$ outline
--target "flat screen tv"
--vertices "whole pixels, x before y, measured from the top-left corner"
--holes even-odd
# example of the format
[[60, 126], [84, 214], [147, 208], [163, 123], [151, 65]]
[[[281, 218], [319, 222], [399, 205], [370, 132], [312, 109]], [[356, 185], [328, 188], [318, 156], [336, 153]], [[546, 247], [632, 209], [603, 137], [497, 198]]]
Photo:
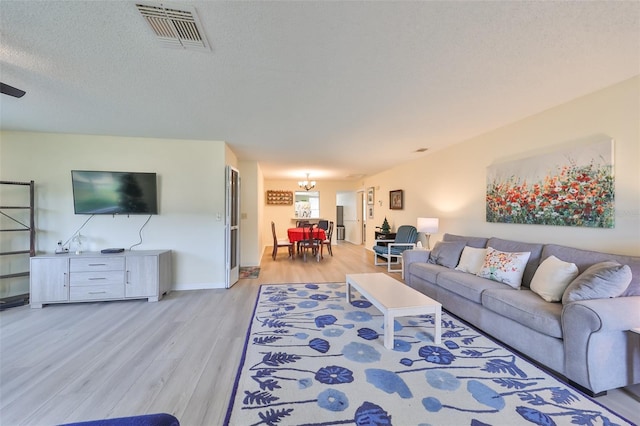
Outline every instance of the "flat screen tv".
[[158, 214], [157, 195], [157, 184], [156, 173], [133, 172], [89, 171], [71, 170], [72, 178], [74, 208], [75, 214], [105, 214], [109, 215]]

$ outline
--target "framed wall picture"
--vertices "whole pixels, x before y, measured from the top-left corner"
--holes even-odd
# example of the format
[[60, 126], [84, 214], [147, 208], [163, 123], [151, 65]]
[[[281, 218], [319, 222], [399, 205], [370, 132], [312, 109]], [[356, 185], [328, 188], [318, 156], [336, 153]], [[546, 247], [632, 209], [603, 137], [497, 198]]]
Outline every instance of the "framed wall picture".
[[275, 190], [268, 190], [266, 193], [266, 204], [273, 205], [293, 205], [293, 191]]
[[395, 210], [399, 210], [403, 209], [403, 190], [393, 190], [395, 191], [390, 191], [390, 209]]
[[369, 205], [373, 205], [374, 203], [374, 189], [375, 188], [371, 187], [367, 189], [367, 204]]
[[615, 216], [614, 203], [615, 193], [614, 157], [614, 140], [606, 138], [602, 140], [564, 146], [546, 153], [493, 165], [487, 167], [486, 208], [486, 221], [495, 223], [551, 225], [602, 228], [614, 228]]
[[368, 217], [369, 219], [373, 219], [374, 217], [374, 208], [371, 204], [371, 206], [368, 206]]

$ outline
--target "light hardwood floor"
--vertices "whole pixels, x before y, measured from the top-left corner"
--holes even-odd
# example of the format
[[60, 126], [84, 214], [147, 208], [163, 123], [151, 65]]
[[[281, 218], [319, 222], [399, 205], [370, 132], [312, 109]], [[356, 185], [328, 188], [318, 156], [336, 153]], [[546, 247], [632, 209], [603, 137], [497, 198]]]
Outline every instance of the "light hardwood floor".
[[[281, 249], [277, 261], [272, 261], [270, 247], [264, 252], [259, 279], [241, 279], [231, 290], [206, 290], [173, 292], [159, 302], [133, 301], [49, 305], [40, 310], [26, 307], [12, 308], [0, 313], [0, 425], [53, 425], [68, 422], [160, 412], [173, 413], [184, 426], [222, 425], [243, 347], [249, 318], [253, 309], [259, 285], [270, 283], [343, 282], [346, 272], [384, 272], [384, 268], [373, 266], [372, 253], [361, 246], [342, 243], [334, 246], [334, 257], [328, 255], [320, 262], [287, 259], [286, 250]], [[640, 402], [624, 390], [614, 390], [597, 401], [632, 420], [640, 423]], [[390, 275], [400, 280], [400, 273]]]

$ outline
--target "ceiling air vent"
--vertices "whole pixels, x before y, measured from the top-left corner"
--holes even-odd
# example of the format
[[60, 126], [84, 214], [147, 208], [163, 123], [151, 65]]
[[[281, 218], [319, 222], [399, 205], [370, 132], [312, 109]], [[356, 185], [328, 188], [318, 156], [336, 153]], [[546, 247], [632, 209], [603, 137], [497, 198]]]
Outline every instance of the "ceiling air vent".
[[175, 7], [168, 7], [162, 4], [157, 4], [153, 5], [140, 3], [136, 3], [137, 8], [162, 44], [168, 47], [180, 48], [192, 50], [210, 50], [201, 25], [197, 16], [195, 9], [181, 6], [181, 10]]

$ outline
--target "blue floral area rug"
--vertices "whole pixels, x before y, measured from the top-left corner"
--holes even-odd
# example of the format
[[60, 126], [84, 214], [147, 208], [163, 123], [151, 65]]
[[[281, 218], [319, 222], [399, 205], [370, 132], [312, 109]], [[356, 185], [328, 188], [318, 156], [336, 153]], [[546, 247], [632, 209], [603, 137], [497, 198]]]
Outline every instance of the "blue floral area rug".
[[442, 318], [442, 344], [434, 345], [432, 316], [398, 318], [395, 324], [395, 350], [384, 349], [383, 315], [354, 290], [355, 300], [347, 304], [344, 283], [329, 284], [261, 285], [225, 422], [229, 425], [433, 425], [627, 425], [631, 423], [496, 343], [462, 321], [443, 311]]

